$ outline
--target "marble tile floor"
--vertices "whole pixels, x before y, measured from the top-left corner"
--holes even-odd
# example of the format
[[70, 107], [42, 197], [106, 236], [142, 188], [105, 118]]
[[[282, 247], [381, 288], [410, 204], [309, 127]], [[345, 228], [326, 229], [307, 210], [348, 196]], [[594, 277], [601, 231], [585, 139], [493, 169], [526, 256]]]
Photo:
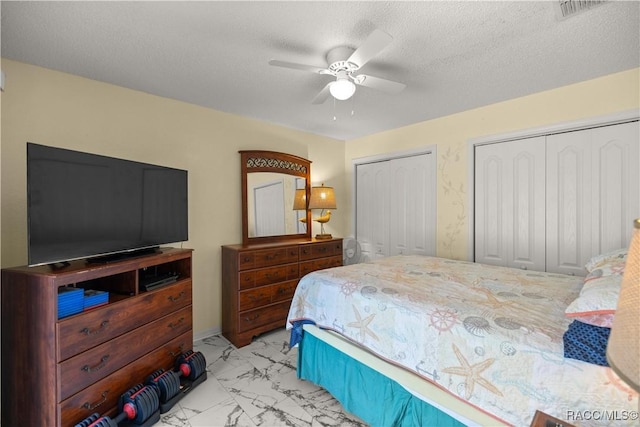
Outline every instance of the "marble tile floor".
[[221, 336], [216, 336], [197, 341], [194, 345], [194, 351], [201, 351], [207, 360], [207, 380], [187, 395], [167, 413], [161, 415], [161, 420], [154, 427], [238, 426], [243, 427], [307, 426], [311, 427], [330, 426], [346, 426], [359, 427], [367, 425], [356, 417], [344, 411], [341, 405], [325, 390], [307, 381], [299, 380], [296, 376], [297, 348], [289, 349], [289, 333], [284, 328], [260, 335], [248, 346], [238, 349]]

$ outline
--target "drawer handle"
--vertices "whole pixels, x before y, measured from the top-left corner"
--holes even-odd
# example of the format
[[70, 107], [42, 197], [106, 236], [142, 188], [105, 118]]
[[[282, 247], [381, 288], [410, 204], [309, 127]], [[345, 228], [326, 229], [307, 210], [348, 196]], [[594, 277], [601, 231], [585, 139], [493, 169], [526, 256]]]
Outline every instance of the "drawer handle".
[[183, 352], [184, 345], [182, 344], [180, 344], [177, 352], [169, 351], [168, 352], [169, 355], [173, 358], [174, 358], [179, 355], [181, 355]]
[[172, 329], [174, 329], [180, 326], [184, 321], [184, 317], [182, 317], [175, 323], [169, 323], [168, 327]]
[[270, 254], [266, 255], [266, 259], [268, 260], [272, 260], [277, 258], [279, 254], [277, 253], [273, 253], [275, 254]]
[[251, 261], [251, 257], [247, 257], [249, 256], [245, 257], [244, 257], [243, 261], [246, 262], [247, 262]]
[[101, 358], [101, 362], [93, 367], [88, 366], [90, 365], [84, 365], [81, 370], [86, 372], [89, 373], [98, 371], [104, 367], [106, 366], [106, 362], [108, 361], [110, 355], [106, 355]]
[[274, 272], [273, 274], [271, 273], [266, 273], [265, 276], [270, 279], [273, 278], [278, 278], [279, 276], [279, 272]]
[[183, 292], [182, 290], [178, 295], [177, 297], [172, 296], [168, 296], [168, 299], [172, 302], [176, 302], [180, 300], [185, 294], [184, 290]]
[[93, 410], [97, 408], [103, 404], [107, 400], [107, 396], [109, 392], [109, 390], [105, 390], [101, 395], [102, 399], [93, 403], [87, 402], [86, 402], [82, 405], [82, 409], [89, 410]]
[[277, 291], [278, 294], [282, 294], [286, 292], [286, 289], [284, 288], [278, 288]]
[[88, 336], [94, 335], [103, 331], [106, 327], [108, 325], [109, 321], [105, 320], [101, 322], [100, 327], [93, 331], [92, 331], [87, 327], [83, 328], [80, 332], [83, 333]]
[[257, 320], [260, 316], [261, 315], [258, 314], [254, 315], [254, 316], [250, 318], [251, 317], [247, 317], [246, 316], [245, 321], [249, 322]]
[[325, 252], [329, 249], [327, 247], [323, 247], [318, 250], [321, 252]]

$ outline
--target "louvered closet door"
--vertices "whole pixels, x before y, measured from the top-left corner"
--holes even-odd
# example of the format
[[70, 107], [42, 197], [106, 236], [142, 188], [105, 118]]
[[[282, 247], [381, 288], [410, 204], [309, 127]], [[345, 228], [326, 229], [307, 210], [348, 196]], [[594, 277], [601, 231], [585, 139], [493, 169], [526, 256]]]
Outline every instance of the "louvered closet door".
[[544, 271], [545, 267], [545, 137], [537, 137], [517, 141], [475, 146], [475, 261], [482, 263]]
[[269, 236], [285, 234], [284, 190], [282, 181], [267, 184], [254, 188], [255, 212], [254, 210], [255, 220], [255, 230], [256, 236]]
[[388, 214], [389, 210], [388, 195], [389, 190], [388, 169], [388, 161], [357, 165], [356, 172], [356, 237], [360, 244], [363, 257], [373, 259], [387, 256], [389, 252], [389, 239]]
[[389, 196], [389, 255], [404, 254], [435, 255], [436, 204], [435, 206], [436, 195], [435, 154], [423, 154], [409, 157], [394, 159], [389, 162], [389, 178], [391, 190]]
[[547, 271], [569, 274], [585, 275], [584, 265], [591, 256], [611, 250], [626, 247], [631, 236], [633, 219], [640, 215], [638, 162], [640, 158], [638, 122], [635, 122], [547, 136]]
[[434, 153], [430, 153], [356, 165], [356, 239], [360, 242], [363, 255], [373, 259], [402, 253], [409, 254], [435, 255], [436, 247], [436, 162]]

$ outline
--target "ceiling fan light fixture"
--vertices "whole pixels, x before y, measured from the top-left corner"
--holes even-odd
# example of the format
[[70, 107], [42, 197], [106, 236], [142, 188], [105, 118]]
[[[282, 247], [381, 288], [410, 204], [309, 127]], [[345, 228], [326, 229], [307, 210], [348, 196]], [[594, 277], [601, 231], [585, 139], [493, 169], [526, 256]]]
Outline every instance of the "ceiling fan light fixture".
[[343, 78], [339, 77], [336, 81], [331, 83], [329, 90], [333, 97], [339, 100], [346, 100], [350, 98], [355, 92], [356, 88], [355, 84], [347, 77]]

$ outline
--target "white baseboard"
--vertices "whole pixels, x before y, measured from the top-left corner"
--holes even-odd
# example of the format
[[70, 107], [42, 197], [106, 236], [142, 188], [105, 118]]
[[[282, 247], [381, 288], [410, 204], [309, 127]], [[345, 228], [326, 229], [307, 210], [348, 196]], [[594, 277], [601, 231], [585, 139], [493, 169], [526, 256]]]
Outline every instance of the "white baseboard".
[[219, 328], [211, 328], [213, 329], [209, 329], [195, 333], [194, 332], [193, 338], [194, 342], [207, 338], [221, 334], [221, 329]]

